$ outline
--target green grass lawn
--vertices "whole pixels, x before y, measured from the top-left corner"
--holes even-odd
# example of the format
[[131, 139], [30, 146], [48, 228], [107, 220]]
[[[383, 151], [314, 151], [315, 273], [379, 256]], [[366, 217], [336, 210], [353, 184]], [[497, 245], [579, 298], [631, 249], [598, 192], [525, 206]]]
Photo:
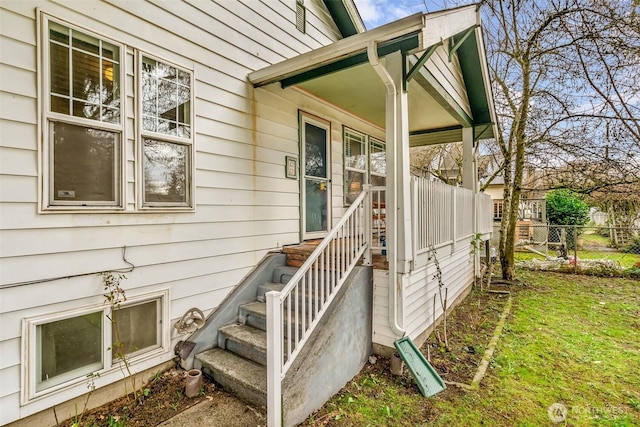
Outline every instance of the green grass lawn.
[[561, 274], [522, 272], [520, 277], [530, 285], [515, 296], [513, 314], [507, 323], [492, 362], [492, 369], [479, 391], [467, 393], [459, 399], [443, 399], [436, 404], [442, 412], [435, 425], [505, 425], [534, 426], [551, 425], [546, 409], [554, 403], [561, 403], [568, 409], [567, 424], [574, 426], [604, 425], [609, 426], [640, 426], [640, 281], [598, 278]]
[[[635, 280], [521, 271], [519, 276], [527, 285], [512, 287], [513, 306], [485, 377], [477, 390], [465, 391], [450, 385], [445, 391], [431, 398], [422, 397], [411, 378], [391, 376], [386, 369], [379, 369], [369, 366], [306, 423], [315, 426], [335, 425], [358, 426], [412, 426], [419, 425], [452, 426], [544, 426], [559, 425], [582, 426], [640, 426], [640, 281]], [[562, 404], [567, 411], [566, 423], [553, 424], [547, 412], [551, 404]], [[469, 310], [468, 305], [476, 304], [473, 294], [455, 310]]]

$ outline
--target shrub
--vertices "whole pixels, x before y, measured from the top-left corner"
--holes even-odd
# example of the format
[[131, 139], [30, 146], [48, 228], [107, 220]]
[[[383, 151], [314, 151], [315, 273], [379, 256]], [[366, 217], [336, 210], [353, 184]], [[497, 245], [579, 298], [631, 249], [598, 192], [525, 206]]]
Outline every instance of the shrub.
[[555, 225], [574, 225], [581, 226], [585, 224], [589, 221], [589, 206], [580, 195], [573, 192], [567, 189], [559, 189], [548, 192], [546, 196], [546, 202], [547, 216], [550, 224]]

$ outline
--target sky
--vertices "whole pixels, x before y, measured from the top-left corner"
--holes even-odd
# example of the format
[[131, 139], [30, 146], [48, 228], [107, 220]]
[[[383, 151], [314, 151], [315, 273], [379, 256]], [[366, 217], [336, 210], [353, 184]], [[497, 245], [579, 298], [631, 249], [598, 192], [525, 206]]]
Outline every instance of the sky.
[[354, 0], [360, 14], [368, 30], [413, 14], [418, 12], [425, 13], [459, 6], [459, 5], [471, 3], [473, 1], [457, 0]]

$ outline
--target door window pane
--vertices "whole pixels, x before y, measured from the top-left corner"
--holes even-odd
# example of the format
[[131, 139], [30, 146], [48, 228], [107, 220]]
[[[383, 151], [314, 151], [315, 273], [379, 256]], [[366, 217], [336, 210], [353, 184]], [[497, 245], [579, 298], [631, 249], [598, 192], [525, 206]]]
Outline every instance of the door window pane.
[[183, 204], [187, 203], [188, 190], [188, 174], [190, 146], [148, 139], [144, 139], [143, 156], [145, 202], [170, 203], [178, 203]]
[[327, 184], [326, 182], [312, 179], [305, 179], [305, 195], [306, 199], [305, 203], [306, 215], [306, 232], [310, 232], [327, 231], [327, 206], [328, 197]]
[[327, 130], [309, 123], [305, 123], [305, 172], [306, 176], [325, 178], [327, 177]]
[[51, 126], [53, 139], [53, 192], [51, 199], [57, 202], [85, 201], [90, 202], [107, 202], [116, 203], [119, 162], [119, 137], [118, 133], [64, 123], [53, 122]]
[[114, 312], [114, 323], [112, 329], [112, 345], [113, 349], [112, 354], [114, 360], [120, 358], [123, 354], [130, 355], [134, 355], [160, 346], [159, 325], [159, 300], [155, 300], [140, 304], [122, 307]]
[[52, 322], [36, 326], [37, 348], [37, 367], [36, 390], [39, 391], [70, 380], [81, 377], [103, 368], [102, 326], [103, 312], [99, 311], [81, 316]]

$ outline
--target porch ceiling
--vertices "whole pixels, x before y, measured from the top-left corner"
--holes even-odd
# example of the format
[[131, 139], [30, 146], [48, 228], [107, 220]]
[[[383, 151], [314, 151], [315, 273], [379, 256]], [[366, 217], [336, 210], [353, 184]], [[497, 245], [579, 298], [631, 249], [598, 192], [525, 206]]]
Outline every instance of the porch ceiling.
[[[367, 120], [383, 129], [385, 125], [385, 98], [386, 90], [384, 85], [369, 63], [364, 63], [347, 69], [297, 84], [297, 87]], [[410, 81], [408, 93], [410, 131], [414, 131], [454, 126], [459, 124], [448, 112], [415, 81]]]
[[466, 91], [469, 100], [470, 114], [457, 104], [423, 64], [408, 82], [408, 92], [410, 145], [415, 146], [462, 141], [462, 126], [474, 126], [476, 138], [489, 138], [493, 136], [493, 103], [489, 86], [484, 49], [478, 27], [480, 15], [474, 5], [423, 15], [417, 14], [369, 31], [345, 38], [332, 44], [250, 73], [248, 77], [255, 87], [280, 82], [283, 88], [294, 86], [383, 128], [385, 124], [385, 86], [368, 61], [366, 50], [369, 42], [376, 42], [380, 59], [396, 50], [405, 53], [410, 60], [409, 69], [418, 59], [422, 53], [446, 40], [459, 44], [453, 53], [458, 57]]

